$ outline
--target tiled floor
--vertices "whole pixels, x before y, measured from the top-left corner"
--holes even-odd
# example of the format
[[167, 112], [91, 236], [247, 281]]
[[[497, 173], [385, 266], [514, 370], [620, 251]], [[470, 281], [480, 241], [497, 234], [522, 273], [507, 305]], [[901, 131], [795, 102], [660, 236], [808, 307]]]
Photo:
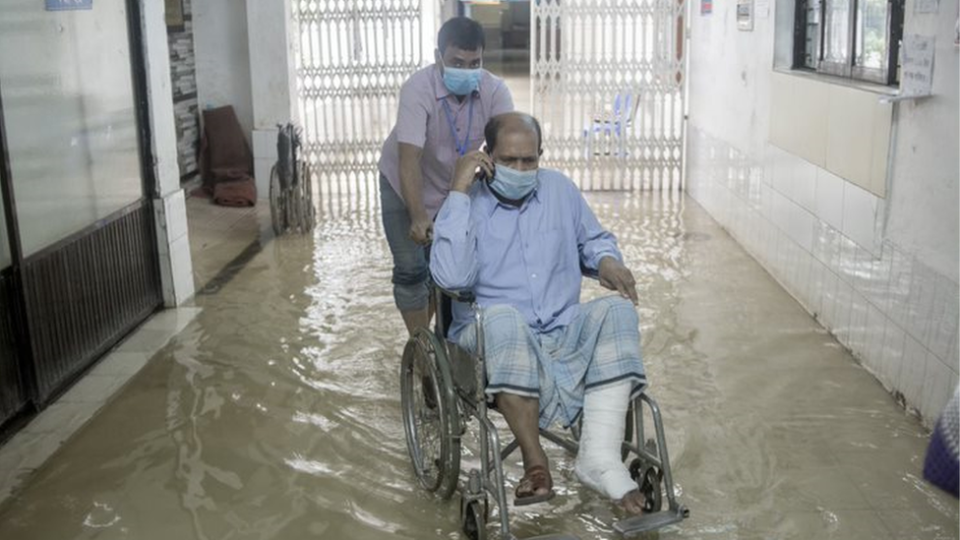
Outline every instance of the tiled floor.
[[212, 203], [210, 199], [199, 197], [189, 197], [186, 202], [189, 226], [189, 231], [196, 290], [200, 294], [204, 294], [204, 288], [226, 267], [252, 245], [262, 241], [262, 235], [269, 235], [269, 205], [262, 199], [254, 208], [236, 208], [219, 206]]

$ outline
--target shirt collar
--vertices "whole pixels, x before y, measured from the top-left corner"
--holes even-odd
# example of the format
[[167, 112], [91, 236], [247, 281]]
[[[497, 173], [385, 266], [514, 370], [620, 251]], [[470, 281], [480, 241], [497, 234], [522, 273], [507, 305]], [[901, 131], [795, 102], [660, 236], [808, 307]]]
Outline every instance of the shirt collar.
[[[439, 63], [434, 63], [434, 74], [433, 81], [434, 79], [435, 96], [438, 101], [449, 96], [455, 99], [455, 95], [447, 89], [442, 77]], [[478, 88], [472, 93], [474, 97], [479, 97], [480, 93], [480, 89], [482, 86], [483, 77], [482, 76], [478, 84]]]

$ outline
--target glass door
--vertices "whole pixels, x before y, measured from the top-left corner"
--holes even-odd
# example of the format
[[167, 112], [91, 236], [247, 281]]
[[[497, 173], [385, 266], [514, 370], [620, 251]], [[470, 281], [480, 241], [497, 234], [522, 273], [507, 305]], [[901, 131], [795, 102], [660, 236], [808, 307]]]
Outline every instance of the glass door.
[[35, 380], [35, 400], [42, 405], [161, 304], [151, 202], [146, 196], [144, 159], [142, 155], [142, 70], [138, 0], [4, 0], [0, 5], [0, 93], [6, 142], [5, 155], [13, 196], [5, 205], [16, 212], [16, 238], [21, 248], [14, 267], [21, 290], [29, 342], [30, 371]]

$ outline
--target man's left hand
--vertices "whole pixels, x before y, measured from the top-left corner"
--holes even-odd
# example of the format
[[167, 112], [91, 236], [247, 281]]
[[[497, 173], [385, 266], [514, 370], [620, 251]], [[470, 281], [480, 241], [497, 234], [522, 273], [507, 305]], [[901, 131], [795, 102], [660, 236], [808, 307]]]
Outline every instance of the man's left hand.
[[623, 297], [631, 300], [634, 305], [638, 304], [638, 295], [636, 289], [636, 283], [631, 271], [624, 265], [614, 257], [608, 256], [601, 259], [598, 270], [600, 283], [605, 288], [616, 291]]

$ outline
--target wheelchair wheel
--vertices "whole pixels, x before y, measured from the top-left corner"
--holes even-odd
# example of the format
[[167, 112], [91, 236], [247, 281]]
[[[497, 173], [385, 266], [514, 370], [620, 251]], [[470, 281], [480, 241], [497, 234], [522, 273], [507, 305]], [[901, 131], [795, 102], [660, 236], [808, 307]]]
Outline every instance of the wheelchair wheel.
[[407, 342], [401, 365], [401, 404], [408, 451], [419, 482], [424, 489], [436, 493], [446, 500], [452, 496], [457, 487], [460, 460], [459, 415], [445, 352], [434, 335], [429, 330], [421, 329]]
[[280, 236], [285, 228], [285, 223], [283, 217], [283, 212], [281, 192], [279, 178], [279, 174], [276, 166], [273, 166], [270, 174], [269, 199], [271, 214], [271, 221], [274, 232], [276, 236]]
[[639, 458], [635, 458], [631, 463], [629, 467], [630, 475], [637, 483], [639, 490], [644, 496], [645, 500], [643, 510], [646, 513], [653, 513], [658, 512], [662, 509], [663, 489], [663, 472], [656, 466], [645, 467], [643, 461]]
[[462, 520], [462, 531], [469, 540], [487, 540], [486, 522], [488, 515], [488, 509], [486, 503], [481, 505], [480, 501], [475, 500], [468, 503], [463, 507], [461, 512]]

